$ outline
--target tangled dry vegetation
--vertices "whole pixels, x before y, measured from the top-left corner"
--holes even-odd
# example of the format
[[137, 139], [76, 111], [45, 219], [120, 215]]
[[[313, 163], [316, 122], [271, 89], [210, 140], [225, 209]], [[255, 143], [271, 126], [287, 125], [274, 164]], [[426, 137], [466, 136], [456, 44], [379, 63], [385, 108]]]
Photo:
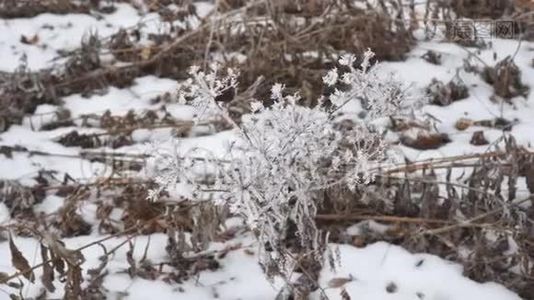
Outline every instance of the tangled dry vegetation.
[[[285, 82], [288, 93], [301, 91], [301, 105], [314, 107], [319, 96], [333, 93], [321, 83], [340, 52], [361, 53], [371, 47], [379, 61], [401, 61], [414, 44], [413, 32], [423, 21], [428, 23], [460, 17], [477, 18], [515, 17], [526, 21], [528, 1], [456, 1], [452, 6], [441, 0], [428, 1], [427, 14], [422, 20], [414, 13], [414, 1], [399, 6], [400, 1], [381, 0], [378, 7], [354, 6], [351, 1], [255, 1], [221, 0], [216, 10], [206, 17], [197, 16], [192, 1], [159, 1], [144, 2], [145, 8], [161, 15], [173, 28], [167, 33], [148, 36], [151, 46], [139, 45], [142, 27], [126, 28], [109, 37], [87, 34], [78, 50], [62, 53], [62, 62], [53, 68], [36, 72], [28, 69], [23, 61], [16, 72], [0, 74], [0, 133], [13, 124], [20, 124], [25, 115], [33, 113], [38, 105], [47, 103], [61, 105], [61, 98], [78, 92], [87, 95], [100, 93], [110, 86], [130, 86], [135, 78], [149, 74], [180, 80], [187, 79], [190, 65], [208, 66], [214, 58], [225, 67], [239, 68], [239, 88], [222, 94], [218, 100], [227, 103], [234, 120], [249, 112], [251, 98], [264, 99], [264, 105], [269, 106], [271, 87], [276, 82]], [[163, 190], [155, 202], [149, 199], [149, 191], [156, 187], [152, 178], [140, 179], [131, 175], [145, 167], [148, 156], [122, 153], [106, 153], [95, 150], [105, 144], [114, 148], [133, 144], [131, 133], [137, 129], [171, 128], [175, 137], [201, 135], [193, 127], [205, 125], [213, 133], [232, 128], [231, 120], [216, 118], [197, 124], [176, 119], [167, 113], [160, 111], [148, 111], [141, 115], [131, 112], [124, 116], [115, 116], [110, 112], [73, 118], [68, 110], [57, 112], [53, 120], [36, 129], [44, 131], [68, 126], [81, 119], [84, 127], [101, 128], [104, 133], [86, 134], [72, 131], [57, 140], [63, 145], [84, 148], [78, 157], [110, 165], [111, 174], [90, 183], [78, 183], [67, 176], [60, 178], [45, 169], [34, 178], [39, 183], [31, 188], [7, 179], [0, 182], [0, 199], [8, 208], [14, 223], [1, 229], [3, 238], [9, 240], [12, 264], [19, 272], [12, 274], [0, 273], [0, 283], [22, 290], [21, 275], [30, 281], [41, 280], [44, 287], [42, 299], [55, 290], [54, 278], [60, 278], [65, 284], [65, 299], [103, 299], [106, 292], [102, 285], [109, 257], [120, 248], [128, 248], [128, 268], [124, 271], [132, 277], [180, 283], [204, 270], [218, 269], [218, 260], [231, 250], [204, 252], [209, 242], [229, 240], [238, 233], [225, 229], [225, 221], [231, 214], [228, 208], [193, 199], [174, 199]], [[534, 199], [517, 197], [518, 179], [525, 178], [530, 193], [534, 194], [534, 154], [516, 144], [512, 136], [506, 136], [499, 145], [484, 154], [405, 163], [380, 171], [375, 180], [355, 190], [329, 188], [321, 191], [325, 200], [318, 209], [315, 221], [318, 228], [330, 232], [330, 241], [362, 247], [375, 241], [384, 240], [414, 251], [431, 253], [463, 264], [467, 276], [478, 281], [497, 281], [527, 299], [534, 299]], [[113, 9], [112, 1], [79, 2], [64, 0], [30, 1], [0, 0], [0, 18], [30, 17], [45, 12], [60, 13], [110, 13]], [[497, 96], [506, 99], [526, 93], [518, 69], [511, 60], [505, 59], [494, 68], [474, 69], [493, 87]], [[415, 139], [401, 138], [400, 142], [415, 149], [433, 149], [448, 141], [448, 137], [434, 133], [427, 121], [391, 117], [390, 130], [401, 133], [414, 126], [428, 133]], [[168, 261], [157, 266], [144, 256], [140, 261], [133, 258], [134, 236], [166, 233]], [[98, 230], [105, 238], [75, 249], [67, 249], [60, 239], [90, 234], [91, 228], [76, 209], [87, 200], [97, 205]], [[469, 96], [461, 82], [452, 81], [448, 83], [434, 82], [428, 89], [432, 103], [445, 106]], [[101, 241], [126, 236], [125, 242], [112, 249], [106, 249], [97, 268], [83, 271], [80, 266], [84, 259], [81, 250], [91, 247], [104, 247]], [[43, 264], [31, 265], [18, 249], [10, 234], [39, 238]], [[65, 203], [56, 215], [36, 214], [32, 208], [50, 194], [66, 197]], [[0, 146], [0, 153], [8, 157], [20, 153], [36, 156], [54, 156], [58, 154], [30, 150], [17, 146]], [[477, 122], [485, 126], [505, 129], [513, 124], [506, 120], [464, 120], [456, 126], [463, 129]], [[196, 17], [201, 23], [196, 28], [172, 26], [173, 21]], [[362, 224], [365, 234], [356, 238], [346, 235], [345, 228], [356, 223]], [[297, 269], [315, 280], [320, 269], [304, 262]], [[388, 230], [378, 233], [365, 224], [370, 221], [388, 224]], [[176, 100], [175, 94], [155, 97], [153, 103], [168, 103]], [[124, 212], [119, 223], [110, 216], [117, 207]], [[426, 58], [439, 65], [439, 57], [431, 53]], [[114, 56], [111, 62], [100, 59], [105, 53]], [[37, 278], [32, 271], [42, 268], [43, 277]], [[22, 293], [10, 295], [14, 299], [24, 299]], [[444, 182], [435, 174], [446, 174]], [[458, 178], [460, 168], [468, 170]], [[191, 239], [185, 239], [184, 233], [191, 233]], [[520, 28], [528, 33], [528, 25]], [[482, 143], [479, 136], [473, 143]]]

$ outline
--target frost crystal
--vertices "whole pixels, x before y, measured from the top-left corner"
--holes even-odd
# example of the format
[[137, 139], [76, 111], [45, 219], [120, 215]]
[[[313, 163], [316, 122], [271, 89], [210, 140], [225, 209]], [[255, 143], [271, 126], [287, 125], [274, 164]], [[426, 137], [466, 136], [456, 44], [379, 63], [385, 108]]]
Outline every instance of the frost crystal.
[[191, 78], [185, 81], [182, 86], [179, 98], [184, 99], [190, 99], [189, 103], [197, 109], [197, 120], [220, 114], [220, 109], [216, 101], [217, 97], [221, 95], [228, 90], [237, 88], [237, 79], [238, 73], [231, 69], [227, 69], [223, 76], [221, 73], [219, 64], [212, 64], [210, 73], [206, 73], [200, 70], [198, 66], [191, 67], [189, 71]]
[[323, 77], [323, 82], [328, 86], [332, 86], [336, 84], [338, 80], [338, 72], [337, 68], [335, 68], [331, 70]]

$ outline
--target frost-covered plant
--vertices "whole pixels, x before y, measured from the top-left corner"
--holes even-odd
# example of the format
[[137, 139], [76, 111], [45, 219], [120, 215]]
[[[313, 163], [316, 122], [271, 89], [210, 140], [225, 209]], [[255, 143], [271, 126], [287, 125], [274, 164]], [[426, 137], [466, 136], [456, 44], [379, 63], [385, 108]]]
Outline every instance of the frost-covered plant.
[[[251, 102], [253, 114], [244, 116], [240, 125], [235, 124], [238, 138], [223, 161], [214, 159], [204, 160], [211, 175], [210, 180], [199, 180], [198, 168], [193, 167], [195, 159], [176, 157], [168, 163], [170, 174], [163, 175], [160, 184], [167, 185], [177, 180], [190, 184], [197, 195], [228, 206], [234, 214], [241, 215], [259, 240], [262, 262], [269, 271], [288, 277], [294, 270], [297, 260], [293, 254], [305, 255], [320, 263], [327, 237], [316, 225], [315, 218], [321, 203], [320, 192], [331, 187], [353, 188], [372, 182], [377, 165], [386, 159], [385, 151], [387, 146], [379, 134], [371, 125], [373, 120], [385, 117], [396, 112], [407, 97], [402, 86], [397, 81], [377, 82], [381, 80], [369, 65], [373, 52], [367, 51], [359, 68], [353, 67], [356, 59], [352, 54], [341, 57], [339, 63], [349, 71], [341, 75], [335, 68], [324, 77], [324, 81], [328, 86], [344, 85], [344, 90], [337, 90], [329, 97], [333, 107], [318, 105], [312, 108], [298, 105], [299, 94], [284, 95], [284, 86], [278, 83], [272, 87], [271, 95], [274, 104], [265, 108], [261, 102]], [[237, 87], [233, 71], [227, 71], [230, 75], [220, 80], [216, 77], [216, 69], [209, 73], [200, 72], [198, 68], [194, 68], [189, 83], [196, 106], [213, 112], [218, 111], [223, 117], [228, 118], [228, 114], [216, 98], [226, 89]], [[351, 117], [353, 125], [351, 131], [339, 131], [337, 123], [347, 117], [339, 114], [348, 105], [364, 107], [368, 113], [365, 122]]]
[[398, 80], [391, 74], [385, 77], [381, 75], [377, 68], [371, 68], [371, 61], [374, 57], [374, 53], [368, 49], [364, 54], [359, 67], [354, 67], [358, 57], [351, 54], [343, 55], [339, 60], [339, 64], [349, 71], [339, 75], [337, 68], [330, 70], [323, 78], [324, 83], [331, 87], [340, 84], [348, 88], [342, 90], [338, 89], [330, 96], [330, 101], [335, 104], [338, 108], [350, 112], [362, 106], [370, 120], [385, 117], [398, 112], [416, 104], [405, 84]]
[[219, 106], [217, 98], [226, 92], [237, 89], [237, 79], [238, 73], [231, 69], [226, 69], [223, 75], [220, 70], [220, 66], [215, 63], [210, 66], [211, 72], [206, 73], [197, 66], [192, 66], [189, 72], [191, 77], [183, 83], [178, 96], [181, 103], [187, 103], [193, 106], [197, 109], [196, 119], [199, 120], [207, 117], [224, 113]]

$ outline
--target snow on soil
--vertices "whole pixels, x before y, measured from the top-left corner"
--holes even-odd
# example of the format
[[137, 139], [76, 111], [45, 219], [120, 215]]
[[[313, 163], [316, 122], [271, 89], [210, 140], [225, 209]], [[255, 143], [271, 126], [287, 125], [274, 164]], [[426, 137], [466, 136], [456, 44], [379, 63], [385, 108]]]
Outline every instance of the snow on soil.
[[[380, 242], [360, 249], [347, 245], [331, 245], [339, 248], [341, 263], [335, 272], [324, 267], [320, 280], [323, 291], [331, 299], [341, 299], [342, 288], [356, 300], [462, 300], [466, 299], [513, 300], [520, 298], [496, 283], [475, 283], [464, 277], [460, 266], [429, 254], [412, 254], [399, 247]], [[224, 244], [213, 244], [210, 250], [219, 250], [232, 245], [249, 245], [231, 251], [220, 261], [221, 269], [201, 272], [199, 276], [181, 284], [169, 284], [159, 280], [132, 279], [127, 275], [126, 249], [121, 249], [111, 257], [108, 266], [110, 272], [103, 284], [109, 292], [110, 299], [274, 299], [283, 283], [266, 281], [254, 254], [255, 244], [250, 236], [243, 234]], [[108, 36], [120, 28], [147, 21], [147, 30], [158, 30], [156, 15], [140, 15], [137, 10], [126, 4], [117, 4], [117, 11], [109, 15], [95, 16], [70, 14], [61, 16], [48, 14], [26, 19], [3, 20], [0, 24], [0, 71], [11, 71], [17, 67], [21, 56], [26, 55], [29, 68], [35, 70], [50, 66], [58, 55], [58, 50], [71, 50], [77, 47], [83, 35], [93, 29], [103, 36]], [[73, 128], [62, 128], [46, 132], [37, 130], [59, 108], [49, 105], [42, 105], [19, 126], [12, 126], [7, 132], [0, 134], [0, 145], [19, 145], [30, 149], [73, 157], [52, 157], [14, 153], [12, 159], [0, 154], [0, 179], [16, 180], [23, 184], [35, 184], [31, 178], [44, 168], [58, 172], [58, 178], [67, 173], [77, 180], [92, 181], [95, 174], [105, 174], [105, 165], [75, 157], [82, 149], [62, 146], [54, 140]], [[476, 77], [460, 71], [459, 75], [469, 86], [471, 97], [446, 107], [427, 105], [424, 110], [439, 120], [438, 129], [451, 135], [452, 142], [437, 150], [421, 151], [401, 147], [402, 151], [412, 159], [484, 152], [487, 148], [468, 144], [475, 127], [459, 133], [453, 126], [459, 117], [486, 119], [499, 116], [519, 122], [511, 131], [520, 144], [527, 145], [534, 143], [534, 92], [527, 99], [519, 98], [514, 100], [514, 105], [501, 105], [489, 101], [493, 89]], [[121, 89], [111, 87], [106, 94], [85, 98], [80, 95], [71, 95], [63, 99], [65, 108], [69, 109], [74, 117], [83, 114], [101, 114], [108, 109], [115, 115], [123, 115], [129, 110], [141, 111], [155, 107], [150, 101], [155, 96], [174, 91], [180, 84], [172, 80], [148, 76], [137, 79], [133, 86]], [[464, 49], [452, 44], [433, 42], [422, 42], [411, 52], [406, 62], [382, 63], [384, 71], [393, 71], [402, 74], [402, 79], [414, 83], [415, 88], [425, 87], [433, 77], [447, 82], [454, 76], [468, 54]], [[484, 50], [478, 55], [490, 65], [494, 65], [493, 52], [497, 53], [498, 60], [517, 52], [515, 59], [522, 72], [523, 80], [526, 84], [534, 82], [534, 68], [529, 66], [534, 54], [534, 43], [523, 42], [519, 47], [515, 40], [494, 40], [492, 49]], [[134, 139], [140, 143], [115, 150], [121, 152], [144, 153], [151, 148], [145, 142], [166, 141], [170, 132], [154, 130], [140, 130], [134, 134]], [[232, 138], [232, 132], [223, 132], [216, 135], [182, 139], [180, 145], [185, 150], [195, 147], [222, 149]], [[165, 261], [166, 236], [154, 233], [150, 238], [148, 257], [155, 263]], [[38, 241], [28, 238], [15, 238], [15, 242], [32, 265], [39, 263]], [[63, 204], [64, 198], [49, 195], [43, 202], [33, 208], [36, 212], [53, 213]], [[4, 241], [0, 243], [0, 272], [12, 273], [16, 271], [11, 264], [8, 243]], [[177, 119], [190, 120], [194, 115], [194, 108], [185, 105], [173, 104], [166, 109]], [[82, 250], [86, 260], [83, 267], [87, 269], [98, 265], [102, 249], [97, 246]], [[68, 248], [76, 248], [102, 237], [94, 230], [90, 236], [63, 239]], [[439, 67], [428, 63], [419, 57], [430, 49], [442, 54], [443, 64]], [[135, 257], [139, 260], [148, 241], [148, 236], [135, 237]], [[94, 205], [87, 204], [79, 209], [86, 221], [95, 221]], [[41, 284], [26, 284], [23, 290], [26, 297], [38, 296]], [[0, 225], [10, 224], [9, 213], [4, 204], [0, 202]], [[21, 35], [30, 37], [38, 34], [40, 40], [32, 46], [20, 42]], [[502, 133], [496, 130], [486, 130], [486, 136], [490, 142], [500, 137]], [[108, 247], [119, 244], [123, 239], [119, 238], [103, 242]], [[347, 279], [343, 286], [331, 286], [332, 279]], [[9, 299], [8, 293], [0, 289], [0, 299]], [[61, 297], [60, 288], [52, 297]], [[318, 290], [313, 296], [319, 299], [321, 295]], [[208, 5], [201, 4], [204, 12]], [[42, 274], [37, 269], [37, 278]], [[84, 133], [89, 129], [78, 129]]]
[[[2, 32], [2, 38], [0, 42], [0, 57], [2, 57], [1, 71], [11, 71], [18, 66], [20, 57], [24, 54], [28, 56], [28, 63], [32, 69], [41, 69], [50, 66], [58, 55], [57, 50], [73, 50], [79, 46], [81, 37], [92, 31], [97, 32], [103, 36], [108, 36], [115, 32], [122, 27], [131, 27], [138, 23], [141, 19], [136, 10], [132, 6], [125, 4], [117, 4], [117, 10], [109, 15], [101, 15], [100, 18], [83, 14], [56, 15], [52, 14], [42, 14], [33, 18], [5, 20], [0, 23], [0, 32]], [[19, 42], [22, 35], [30, 39], [37, 35], [39, 40], [35, 44], [29, 45]]]
[[[340, 254], [340, 264], [334, 272], [328, 268], [323, 269], [320, 280], [323, 291], [331, 300], [342, 299], [341, 294], [342, 289], [362, 300], [453, 300], [474, 299], [497, 300], [513, 300], [521, 299], [500, 285], [492, 283], [477, 283], [462, 276], [462, 268], [458, 265], [428, 254], [412, 254], [399, 247], [381, 242], [358, 248], [346, 245], [331, 245], [337, 247]], [[109, 261], [108, 268], [113, 271], [105, 278], [104, 286], [109, 292], [111, 299], [124, 295], [128, 299], [216, 299], [274, 299], [282, 285], [280, 281], [270, 282], [265, 279], [254, 254], [254, 242], [250, 236], [239, 237], [225, 245], [221, 244], [213, 245], [210, 250], [217, 250], [229, 245], [247, 245], [236, 250], [230, 251], [220, 262], [222, 267], [215, 271], [204, 271], [199, 276], [180, 284], [170, 284], [142, 279], [131, 279], [125, 271], [128, 267], [126, 260], [126, 248], [119, 249]], [[146, 236], [135, 237], [134, 241], [135, 245], [134, 258], [140, 260], [148, 241], [148, 257], [155, 262], [165, 260], [165, 250], [166, 236], [162, 234], [153, 234], [149, 242]], [[18, 238], [14, 241], [26, 257], [35, 258], [31, 262], [35, 264], [40, 263], [40, 258], [36, 255], [39, 245], [34, 239]], [[86, 259], [83, 267], [95, 266], [99, 264], [98, 257], [104, 254], [100, 246], [82, 251]], [[75, 248], [85, 245], [97, 236], [64, 239], [67, 248]], [[39, 285], [28, 285], [24, 291], [26, 298], [39, 295]], [[0, 266], [0, 272], [15, 272], [9, 261], [4, 261]], [[112, 239], [102, 243], [109, 249], [122, 242], [122, 239]], [[9, 248], [3, 245], [0, 249], [0, 257], [10, 257]], [[311, 299], [321, 299], [321, 292], [316, 292]], [[341, 286], [332, 283], [346, 279], [346, 283]], [[49, 297], [60, 297], [61, 293], [59, 287], [57, 292]], [[8, 295], [2, 295], [0, 299], [9, 299]], [[41, 273], [38, 269], [35, 276], [39, 277]]]

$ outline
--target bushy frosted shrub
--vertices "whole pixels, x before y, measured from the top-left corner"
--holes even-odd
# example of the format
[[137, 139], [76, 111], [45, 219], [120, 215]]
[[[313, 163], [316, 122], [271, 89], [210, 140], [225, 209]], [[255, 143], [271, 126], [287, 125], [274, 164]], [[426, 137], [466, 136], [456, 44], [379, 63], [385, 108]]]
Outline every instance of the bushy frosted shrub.
[[[379, 132], [371, 124], [376, 120], [396, 113], [409, 97], [404, 86], [392, 78], [385, 80], [371, 67], [372, 51], [366, 51], [359, 67], [355, 67], [356, 57], [352, 55], [343, 55], [339, 60], [339, 65], [345, 72], [333, 69], [323, 77], [325, 84], [334, 90], [330, 96], [321, 98], [318, 105], [312, 108], [298, 105], [299, 94], [285, 94], [283, 85], [277, 84], [272, 87], [271, 94], [274, 104], [266, 108], [260, 101], [251, 101], [252, 114], [244, 116], [240, 125], [232, 121], [223, 103], [217, 102], [217, 97], [228, 90], [237, 88], [237, 72], [228, 69], [222, 75], [216, 65], [208, 74], [196, 68], [191, 68], [191, 79], [185, 83], [185, 92], [180, 96], [197, 106], [200, 117], [218, 115], [234, 125], [238, 138], [223, 159], [206, 156], [202, 159], [178, 155], [160, 159], [157, 166], [164, 174], [157, 180], [164, 187], [177, 181], [193, 186], [194, 194], [203, 199], [212, 199], [221, 205], [227, 205], [233, 213], [242, 217], [259, 240], [262, 262], [267, 269], [286, 276], [294, 270], [296, 260], [292, 253], [311, 257], [320, 263], [327, 236], [316, 227], [315, 217], [321, 204], [317, 193], [331, 187], [344, 187], [352, 189], [372, 181], [377, 165], [386, 159], [385, 151], [387, 147]], [[359, 108], [366, 112], [365, 119], [358, 119], [343, 113]], [[343, 131], [335, 125], [347, 118], [351, 118], [351, 130]], [[198, 172], [200, 162], [209, 175]], [[322, 105], [328, 99], [331, 105]]]

